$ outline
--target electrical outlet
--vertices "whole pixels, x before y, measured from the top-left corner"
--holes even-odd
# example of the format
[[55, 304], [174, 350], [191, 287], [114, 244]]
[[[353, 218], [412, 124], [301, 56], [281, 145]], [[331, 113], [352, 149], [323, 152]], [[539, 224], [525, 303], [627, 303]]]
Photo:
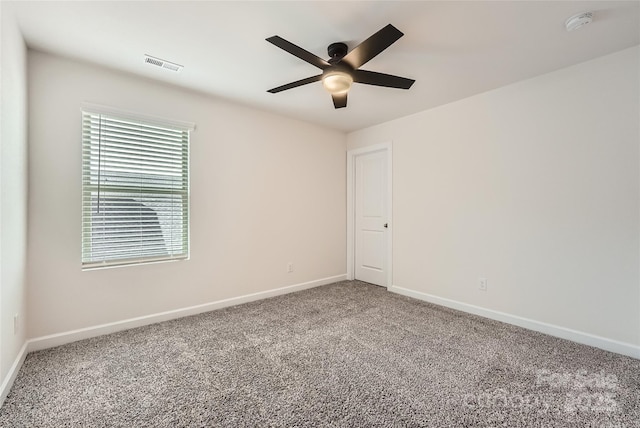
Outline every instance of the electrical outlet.
[[17, 314], [15, 314], [13, 318], [13, 325], [14, 335], [18, 333], [19, 323], [19, 315]]
[[287, 266], [287, 271], [288, 273], [292, 273], [294, 270], [293, 263], [291, 262], [289, 262]]
[[487, 291], [487, 279], [485, 278], [479, 278], [478, 287], [479, 290], [483, 291]]

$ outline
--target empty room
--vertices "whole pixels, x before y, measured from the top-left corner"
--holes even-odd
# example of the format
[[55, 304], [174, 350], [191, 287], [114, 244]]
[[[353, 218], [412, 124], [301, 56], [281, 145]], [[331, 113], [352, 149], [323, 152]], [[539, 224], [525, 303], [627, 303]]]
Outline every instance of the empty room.
[[567, 427], [640, 428], [640, 1], [0, 1], [0, 427]]

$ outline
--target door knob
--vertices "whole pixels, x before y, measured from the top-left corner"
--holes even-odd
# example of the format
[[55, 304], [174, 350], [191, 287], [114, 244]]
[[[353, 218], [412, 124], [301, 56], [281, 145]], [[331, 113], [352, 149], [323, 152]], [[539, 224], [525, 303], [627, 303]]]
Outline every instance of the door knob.
[[383, 227], [386, 228], [388, 228], [388, 223], [385, 223]]

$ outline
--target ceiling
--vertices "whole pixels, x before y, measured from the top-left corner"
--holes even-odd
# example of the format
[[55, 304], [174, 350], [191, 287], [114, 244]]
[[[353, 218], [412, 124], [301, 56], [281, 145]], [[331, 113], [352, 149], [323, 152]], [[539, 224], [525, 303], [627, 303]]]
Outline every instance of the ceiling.
[[[640, 40], [640, 1], [433, 1], [349, 2], [305, 1], [292, 2], [142, 1], [3, 2], [3, 12], [12, 8], [29, 47], [91, 62], [210, 94], [217, 97], [344, 131], [352, 131], [431, 108], [639, 44]], [[267, 89], [317, 74], [319, 70], [265, 41], [267, 37], [278, 35], [323, 58], [327, 58], [327, 45], [340, 40], [352, 48], [390, 22], [406, 35], [361, 68], [416, 79], [409, 91], [357, 84], [350, 89], [348, 108], [335, 110], [329, 95], [318, 82], [276, 94], [266, 93]], [[570, 15], [591, 10], [595, 16], [592, 24], [572, 32], [565, 31], [564, 22]], [[181, 73], [172, 73], [143, 63], [144, 53], [185, 66]]]

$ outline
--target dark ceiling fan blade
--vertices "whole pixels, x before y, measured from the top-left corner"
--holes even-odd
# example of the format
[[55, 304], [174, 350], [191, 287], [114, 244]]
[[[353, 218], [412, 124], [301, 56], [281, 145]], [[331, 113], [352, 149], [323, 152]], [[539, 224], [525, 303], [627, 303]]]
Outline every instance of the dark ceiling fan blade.
[[295, 56], [323, 70], [329, 67], [330, 65], [327, 61], [278, 36], [273, 36], [266, 39], [269, 42]]
[[314, 76], [296, 81], [266, 91], [272, 93], [277, 93], [286, 90], [294, 88], [321, 80], [322, 75]]
[[347, 92], [346, 92], [342, 94], [332, 94], [332, 97], [335, 109], [343, 108], [347, 106]]
[[351, 73], [353, 78], [354, 82], [365, 84], [387, 87], [405, 89], [409, 89], [415, 81], [415, 80], [392, 75], [381, 73], [364, 70], [356, 70]]
[[380, 53], [404, 35], [403, 33], [392, 25], [388, 24], [387, 26], [371, 36], [359, 45], [357, 46], [341, 60], [345, 62], [355, 69], [357, 69]]

